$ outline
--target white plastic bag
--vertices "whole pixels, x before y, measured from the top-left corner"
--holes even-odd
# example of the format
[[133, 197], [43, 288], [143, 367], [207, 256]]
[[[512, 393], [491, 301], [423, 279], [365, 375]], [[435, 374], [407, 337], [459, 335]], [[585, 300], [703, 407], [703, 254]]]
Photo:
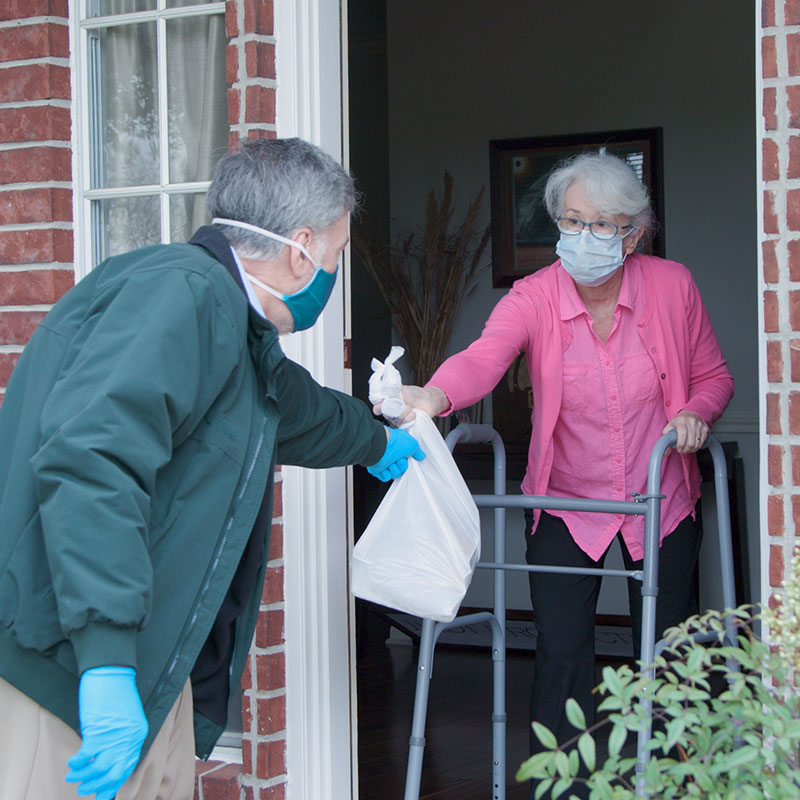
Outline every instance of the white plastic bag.
[[398, 418], [406, 407], [402, 397], [402, 381], [401, 376], [394, 364], [404, 353], [404, 348], [394, 345], [383, 363], [373, 357], [371, 364], [373, 373], [369, 380], [369, 401], [374, 404], [382, 403], [382, 415], [391, 422]]
[[353, 551], [351, 589], [356, 596], [421, 617], [446, 622], [454, 618], [468, 588], [480, 551], [480, 533], [479, 512], [445, 442], [430, 417], [423, 411], [415, 410], [416, 417], [406, 428], [418, 441], [427, 457], [421, 462], [409, 458], [408, 470], [392, 484]]

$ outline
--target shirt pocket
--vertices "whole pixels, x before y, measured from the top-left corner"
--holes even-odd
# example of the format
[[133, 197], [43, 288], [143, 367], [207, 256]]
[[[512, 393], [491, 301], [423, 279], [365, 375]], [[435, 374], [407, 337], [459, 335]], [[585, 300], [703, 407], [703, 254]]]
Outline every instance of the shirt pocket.
[[656, 368], [647, 352], [627, 357], [618, 365], [622, 399], [627, 406], [639, 406], [653, 403], [661, 394], [660, 382]]
[[562, 366], [563, 381], [562, 402], [562, 411], [585, 414], [602, 410], [597, 400], [605, 398], [602, 390], [598, 365], [584, 362], [564, 362]]

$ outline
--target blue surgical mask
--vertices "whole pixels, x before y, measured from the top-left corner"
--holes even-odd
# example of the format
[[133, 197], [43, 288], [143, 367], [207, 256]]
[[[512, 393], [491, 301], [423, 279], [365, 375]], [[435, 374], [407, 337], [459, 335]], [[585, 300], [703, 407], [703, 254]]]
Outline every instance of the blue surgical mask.
[[561, 234], [556, 247], [556, 251], [564, 268], [576, 282], [584, 286], [598, 286], [605, 282], [623, 263], [625, 257], [623, 253], [622, 240], [631, 232], [608, 239], [597, 239], [587, 228], [577, 234]]
[[335, 284], [338, 268], [331, 273], [326, 271], [311, 256], [307, 249], [297, 242], [251, 224], [223, 218], [213, 218], [213, 224], [231, 225], [255, 232], [300, 250], [317, 269], [307, 285], [293, 294], [286, 295], [270, 287], [249, 273], [245, 273], [252, 284], [280, 299], [286, 304], [294, 320], [294, 331], [305, 330], [313, 326], [329, 299]]

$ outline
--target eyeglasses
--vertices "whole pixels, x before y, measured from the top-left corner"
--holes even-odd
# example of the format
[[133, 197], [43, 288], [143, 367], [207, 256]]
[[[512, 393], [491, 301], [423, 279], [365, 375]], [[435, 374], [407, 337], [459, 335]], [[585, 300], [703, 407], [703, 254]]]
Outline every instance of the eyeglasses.
[[619, 226], [607, 221], [600, 220], [589, 223], [574, 217], [561, 217], [556, 220], [559, 231], [568, 235], [576, 235], [581, 233], [584, 228], [588, 227], [591, 234], [597, 239], [606, 240], [612, 239], [618, 235], [621, 231], [626, 231], [622, 236], [627, 236], [633, 229], [632, 225]]

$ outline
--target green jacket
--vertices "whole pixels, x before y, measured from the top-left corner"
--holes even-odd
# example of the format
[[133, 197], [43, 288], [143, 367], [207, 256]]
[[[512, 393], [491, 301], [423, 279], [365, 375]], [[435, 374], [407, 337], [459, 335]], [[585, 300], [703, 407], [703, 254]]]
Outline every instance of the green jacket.
[[[247, 593], [233, 604], [234, 633], [223, 664], [227, 689], [238, 682], [253, 635], [265, 571], [274, 463], [321, 468], [354, 463], [375, 464], [385, 451], [386, 434], [364, 403], [317, 384], [304, 369], [284, 356], [274, 327], [250, 309], [226, 240], [214, 229], [202, 228], [191, 244], [158, 245], [108, 259], [59, 301], [36, 330], [11, 377], [0, 411], [0, 675], [79, 731], [77, 692], [80, 672], [97, 665], [122, 664], [136, 667], [138, 687], [150, 727], [146, 751], [191, 672], [224, 603], [229, 606], [238, 575]], [[197, 755], [207, 758], [226, 720], [195, 706]]]

